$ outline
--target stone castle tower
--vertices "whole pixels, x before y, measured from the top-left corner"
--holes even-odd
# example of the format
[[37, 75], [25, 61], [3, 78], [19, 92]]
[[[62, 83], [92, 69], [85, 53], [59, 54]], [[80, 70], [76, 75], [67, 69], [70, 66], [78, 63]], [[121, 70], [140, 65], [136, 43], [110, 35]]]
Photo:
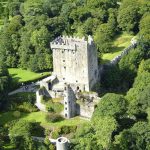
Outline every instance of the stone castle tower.
[[97, 82], [99, 77], [98, 68], [97, 51], [94, 44], [93, 40], [91, 36], [88, 36], [88, 38], [86, 41], [85, 38], [79, 39], [81, 38], [74, 38], [66, 36], [62, 36], [64, 37], [59, 37], [50, 43], [50, 46], [53, 52], [53, 72], [51, 76], [44, 79], [40, 82], [40, 87], [45, 87], [46, 90], [43, 93], [48, 96], [54, 98], [56, 98], [63, 97], [64, 107], [64, 117], [67, 118], [71, 118], [75, 116], [77, 112], [81, 112], [82, 113], [77, 113], [83, 115], [85, 111], [78, 111], [76, 100], [77, 100], [77, 94], [80, 92], [87, 91], [87, 92], [91, 91], [93, 87]]
[[78, 38], [74, 38], [66, 36], [62, 36], [64, 37], [59, 37], [54, 40], [54, 41], [50, 43], [50, 46], [53, 52], [53, 74], [56, 75], [59, 82], [68, 83], [71, 85], [75, 85], [77, 89], [77, 90], [86, 91], [90, 91], [94, 85], [97, 81], [98, 77], [98, 66], [97, 53], [93, 40], [91, 36], [88, 36], [88, 40]]

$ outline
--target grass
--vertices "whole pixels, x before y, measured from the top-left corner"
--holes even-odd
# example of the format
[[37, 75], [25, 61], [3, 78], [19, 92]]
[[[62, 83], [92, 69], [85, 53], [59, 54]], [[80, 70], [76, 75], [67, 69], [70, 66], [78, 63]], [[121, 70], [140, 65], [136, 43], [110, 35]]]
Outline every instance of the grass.
[[23, 82], [32, 81], [37, 79], [37, 80], [43, 77], [50, 75], [50, 72], [36, 73], [33, 72], [28, 70], [24, 70], [19, 68], [9, 68], [8, 70], [10, 75], [12, 76], [13, 80], [17, 81], [18, 82]]
[[[86, 122], [87, 121], [79, 118], [81, 117], [75, 117], [71, 119], [59, 121], [60, 122], [51, 123], [53, 122], [47, 122], [45, 119], [47, 113], [39, 111], [38, 112], [26, 113], [21, 113], [21, 115], [19, 119], [21, 120], [21, 119], [30, 121], [34, 121], [33, 120], [37, 122], [40, 122], [42, 126], [46, 128], [55, 127], [60, 127], [64, 125], [72, 126], [73, 125], [79, 125]], [[3, 125], [11, 121], [16, 119], [13, 115], [13, 111], [9, 111], [11, 112], [0, 113], [0, 124]]]
[[55, 99], [51, 98], [45, 96], [43, 97], [42, 97], [41, 101], [44, 105], [45, 104], [47, 110], [50, 111], [51, 110], [53, 112], [58, 113], [62, 112], [62, 111], [64, 107], [60, 102], [62, 99], [60, 98], [53, 98]]
[[107, 53], [103, 54], [102, 59], [102, 64], [106, 63], [113, 59], [114, 58], [118, 55], [121, 54], [121, 53], [124, 49], [130, 45], [130, 43], [131, 39], [135, 36], [125, 33], [123, 33], [119, 35], [114, 39], [112, 50], [112, 51], [111, 53]]
[[[0, 125], [4, 125], [11, 121], [18, 119], [20, 118], [17, 118], [12, 114], [15, 112], [12, 111], [8, 111], [10, 112], [0, 113]], [[27, 114], [23, 113], [21, 113], [20, 119], [22, 117], [23, 117]]]
[[56, 127], [60, 127], [64, 125], [69, 125], [69, 126], [82, 124], [83, 123], [86, 121], [79, 118], [80, 117], [75, 117], [71, 119], [60, 121], [55, 123], [47, 122], [45, 119], [46, 113], [42, 112], [35, 112], [31, 113], [27, 116], [22, 119], [29, 120], [34, 120], [38, 122], [41, 122], [41, 125], [45, 127], [54, 127], [52, 126]]

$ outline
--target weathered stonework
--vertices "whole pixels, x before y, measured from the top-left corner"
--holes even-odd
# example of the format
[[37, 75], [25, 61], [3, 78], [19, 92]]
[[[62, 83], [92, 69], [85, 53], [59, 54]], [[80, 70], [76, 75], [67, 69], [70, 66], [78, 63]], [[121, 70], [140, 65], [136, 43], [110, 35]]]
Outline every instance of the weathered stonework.
[[88, 36], [88, 40], [85, 40], [85, 38], [79, 39], [81, 38], [74, 38], [66, 36], [62, 36], [64, 37], [59, 37], [50, 43], [50, 46], [53, 52], [53, 71], [52, 76], [49, 77], [41, 81], [40, 86], [43, 87], [43, 85], [51, 98], [63, 96], [64, 98], [64, 115], [66, 118], [70, 118], [75, 116], [77, 114], [81, 115], [86, 113], [85, 117], [91, 117], [94, 110], [94, 105], [89, 104], [91, 105], [85, 106], [87, 111], [88, 107], [90, 111], [87, 114], [85, 110], [84, 110], [84, 106], [79, 107], [84, 111], [81, 110], [79, 111], [83, 113], [79, 113], [78, 114], [79, 110], [76, 103], [77, 97], [77, 93], [85, 91], [90, 92], [97, 81], [99, 77], [98, 68], [97, 51], [94, 44], [93, 40], [91, 36]]
[[81, 90], [90, 91], [96, 82], [98, 78], [98, 71], [97, 52], [95, 46], [91, 37], [90, 35], [87, 42], [83, 37], [82, 39], [69, 37], [59, 37], [52, 42], [50, 44], [51, 48], [53, 51], [53, 69], [54, 76], [55, 74], [60, 82], [61, 82], [78, 85], [78, 86]]

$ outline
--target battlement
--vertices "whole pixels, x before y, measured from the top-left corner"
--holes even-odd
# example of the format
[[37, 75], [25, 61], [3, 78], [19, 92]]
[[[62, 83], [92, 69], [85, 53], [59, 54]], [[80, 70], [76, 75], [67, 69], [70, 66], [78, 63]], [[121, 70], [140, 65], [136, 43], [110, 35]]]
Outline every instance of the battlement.
[[53, 42], [51, 43], [50, 44], [51, 49], [58, 49], [71, 50], [76, 50], [76, 45], [74, 44], [67, 45], [54, 43]]
[[93, 41], [92, 37], [90, 36], [88, 36], [88, 40], [85, 40], [85, 37], [79, 38], [80, 37], [76, 37], [62, 36], [63, 37], [60, 36], [58, 37], [53, 41], [50, 43], [50, 47], [53, 49], [65, 49], [72, 50], [76, 50], [76, 45], [87, 45], [87, 44], [91, 45]]

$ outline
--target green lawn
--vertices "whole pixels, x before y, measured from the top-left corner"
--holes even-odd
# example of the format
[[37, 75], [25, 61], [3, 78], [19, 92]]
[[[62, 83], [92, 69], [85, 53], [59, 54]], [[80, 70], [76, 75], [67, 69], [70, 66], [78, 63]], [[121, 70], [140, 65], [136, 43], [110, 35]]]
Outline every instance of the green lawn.
[[46, 76], [50, 75], [50, 72], [36, 73], [33, 72], [28, 70], [24, 70], [19, 68], [9, 68], [8, 70], [13, 79], [14, 80], [20, 82], [25, 82], [35, 80], [43, 77]]
[[[13, 113], [15, 112], [11, 111], [9, 112], [1, 113], [0, 111], [0, 125], [4, 125], [11, 121], [18, 119], [19, 118], [14, 117]], [[27, 114], [24, 113], [21, 113], [21, 116], [19, 117], [23, 117]]]
[[[35, 120], [37, 122], [41, 122], [41, 125], [46, 128], [55, 127], [60, 127], [64, 125], [79, 125], [88, 121], [81, 119], [79, 118], [81, 117], [74, 117], [74, 118], [61, 121], [55, 123], [47, 122], [45, 119], [46, 114], [45, 112], [37, 111], [39, 112], [25, 113], [21, 113], [21, 115], [19, 119], [30, 120], [28, 121]], [[6, 112], [4, 113], [0, 113], [0, 124], [3, 125], [9, 122], [10, 121], [17, 119], [13, 116], [13, 112]]]
[[74, 117], [74, 118], [61, 121], [55, 123], [47, 122], [45, 119], [46, 113], [44, 112], [35, 112], [31, 113], [28, 115], [22, 118], [22, 119], [29, 120], [34, 120], [38, 122], [41, 122], [41, 125], [45, 127], [45, 128], [54, 127], [59, 127], [65, 125], [78, 125], [86, 122], [86, 121], [81, 119], [78, 117]]
[[103, 54], [102, 59], [102, 64], [105, 63], [109, 62], [111, 60], [117, 56], [117, 55], [121, 54], [121, 53], [124, 49], [125, 48], [129, 46], [130, 44], [131, 39], [135, 36], [125, 33], [121, 33], [123, 34], [119, 35], [114, 39], [112, 51], [111, 53], [107, 53]]

